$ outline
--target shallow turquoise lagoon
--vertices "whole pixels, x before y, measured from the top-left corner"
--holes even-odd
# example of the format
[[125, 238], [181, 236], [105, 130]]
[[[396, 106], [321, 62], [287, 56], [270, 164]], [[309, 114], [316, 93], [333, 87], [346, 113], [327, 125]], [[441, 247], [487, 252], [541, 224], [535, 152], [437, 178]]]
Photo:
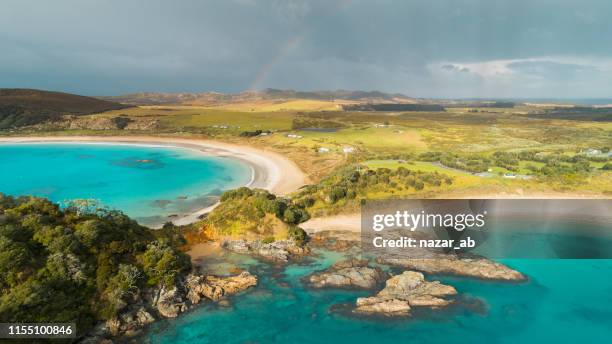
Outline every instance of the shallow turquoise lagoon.
[[[340, 253], [321, 251], [320, 256], [308, 263], [294, 264], [284, 267], [274, 267], [245, 258], [241, 266], [260, 276], [260, 284], [254, 289], [231, 299], [231, 307], [205, 305], [177, 318], [156, 323], [142, 340], [149, 343], [372, 343], [575, 343], [608, 342], [612, 335], [612, 260], [515, 259], [502, 261], [529, 276], [529, 281], [520, 283], [486, 282], [467, 278], [428, 276], [455, 286], [460, 293], [459, 306], [441, 311], [423, 314], [411, 319], [368, 319], [351, 316], [345, 305], [354, 303], [355, 299], [371, 292], [340, 290], [306, 290], [300, 280], [302, 277], [326, 267], [341, 258]], [[241, 261], [233, 257], [232, 263]]]
[[212, 204], [220, 193], [224, 190], [247, 184], [251, 177], [251, 169], [244, 163], [231, 159], [207, 156], [188, 148], [119, 144], [98, 144], [47, 143], [43, 144], [0, 144], [0, 192], [12, 195], [32, 195], [46, 197], [61, 204], [74, 199], [93, 199], [107, 207], [121, 210], [146, 225], [159, 224], [177, 215], [184, 215]]

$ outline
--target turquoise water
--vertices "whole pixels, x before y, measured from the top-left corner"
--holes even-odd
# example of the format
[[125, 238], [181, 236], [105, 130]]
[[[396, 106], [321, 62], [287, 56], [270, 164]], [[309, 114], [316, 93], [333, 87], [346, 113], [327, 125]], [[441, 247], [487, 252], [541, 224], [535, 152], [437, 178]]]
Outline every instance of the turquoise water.
[[466, 278], [432, 276], [456, 287], [461, 295], [461, 305], [447, 310], [425, 314], [413, 319], [365, 319], [351, 316], [337, 304], [352, 304], [357, 297], [368, 295], [370, 292], [339, 290], [306, 290], [300, 281], [302, 277], [328, 266], [342, 257], [338, 253], [324, 251], [310, 264], [294, 264], [284, 268], [275, 268], [246, 258], [243, 267], [260, 276], [260, 284], [254, 289], [231, 299], [231, 307], [206, 305], [178, 318], [156, 323], [143, 340], [150, 343], [410, 343], [579, 343], [607, 342], [612, 334], [612, 282], [610, 278], [612, 260], [507, 260], [503, 262], [529, 275], [529, 282], [520, 283], [485, 282]]
[[13, 195], [32, 195], [46, 197], [59, 203], [74, 199], [95, 199], [104, 206], [121, 210], [144, 224], [156, 224], [169, 220], [168, 216], [187, 214], [212, 204], [221, 191], [248, 183], [251, 177], [251, 169], [241, 162], [231, 159], [206, 156], [188, 148], [135, 145], [101, 144], [0, 144], [0, 192]]

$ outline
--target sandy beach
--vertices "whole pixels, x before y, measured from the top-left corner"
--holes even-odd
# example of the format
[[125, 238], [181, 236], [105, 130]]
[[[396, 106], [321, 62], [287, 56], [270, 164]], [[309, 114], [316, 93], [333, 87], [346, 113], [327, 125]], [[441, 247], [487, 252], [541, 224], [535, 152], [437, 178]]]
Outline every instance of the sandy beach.
[[[189, 148], [210, 156], [225, 157], [242, 161], [252, 169], [252, 177], [247, 186], [265, 189], [279, 195], [286, 195], [296, 190], [308, 182], [308, 178], [299, 168], [296, 164], [279, 154], [272, 152], [245, 146], [209, 140], [203, 140], [165, 137], [141, 136], [73, 136], [41, 137], [31, 136], [33, 137], [0, 137], [0, 143], [44, 143], [48, 142], [67, 143], [92, 143], [133, 144]], [[191, 214], [177, 218], [173, 222], [178, 225], [184, 225], [197, 221], [198, 217], [212, 210], [217, 205], [213, 205], [199, 210]]]

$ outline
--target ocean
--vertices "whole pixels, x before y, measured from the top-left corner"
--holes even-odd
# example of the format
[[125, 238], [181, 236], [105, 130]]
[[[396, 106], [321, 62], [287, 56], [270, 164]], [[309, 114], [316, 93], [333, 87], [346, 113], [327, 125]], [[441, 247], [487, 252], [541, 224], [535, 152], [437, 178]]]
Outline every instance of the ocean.
[[121, 210], [146, 226], [162, 223], [174, 217], [191, 213], [214, 203], [222, 191], [247, 184], [252, 176], [250, 167], [239, 161], [227, 158], [207, 156], [188, 148], [145, 145], [85, 143], [55, 143], [29, 144], [0, 144], [0, 192], [11, 195], [31, 195], [45, 197], [65, 205], [73, 199], [91, 199], [108, 208]]
[[[311, 290], [302, 283], [302, 279], [315, 271], [324, 269], [344, 257], [342, 253], [321, 250], [313, 259], [284, 266], [275, 266], [235, 254], [227, 254], [219, 264], [226, 270], [230, 264], [249, 270], [260, 278], [258, 287], [230, 299], [230, 307], [208, 303], [174, 319], [164, 320], [153, 325], [142, 341], [148, 343], [348, 343], [356, 344], [409, 343], [582, 343], [607, 342], [612, 335], [612, 259], [507, 259], [499, 261], [529, 276], [527, 281], [518, 283], [483, 281], [470, 278], [442, 276], [426, 276], [430, 279], [452, 285], [460, 292], [455, 306], [446, 309], [419, 313], [410, 318], [378, 318], [358, 317], [351, 314], [350, 307], [358, 297], [374, 294], [377, 291], [337, 290], [333, 289]], [[519, 237], [526, 243], [534, 239], [523, 232]], [[211, 261], [208, 267], [214, 272], [216, 262]], [[545, 243], [541, 236], [539, 232], [537, 240]], [[525, 249], [534, 248], [526, 244]]]

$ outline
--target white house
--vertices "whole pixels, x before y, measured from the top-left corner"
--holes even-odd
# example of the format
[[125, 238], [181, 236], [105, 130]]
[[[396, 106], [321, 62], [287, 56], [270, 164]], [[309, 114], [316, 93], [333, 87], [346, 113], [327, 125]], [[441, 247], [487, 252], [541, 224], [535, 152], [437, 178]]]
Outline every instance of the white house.
[[586, 150], [585, 149], [584, 153], [589, 156], [597, 156], [602, 154], [601, 150], [590, 148]]
[[355, 149], [354, 147], [347, 146], [342, 148], [343, 152], [343, 153], [347, 154], [352, 153], [356, 150]]

